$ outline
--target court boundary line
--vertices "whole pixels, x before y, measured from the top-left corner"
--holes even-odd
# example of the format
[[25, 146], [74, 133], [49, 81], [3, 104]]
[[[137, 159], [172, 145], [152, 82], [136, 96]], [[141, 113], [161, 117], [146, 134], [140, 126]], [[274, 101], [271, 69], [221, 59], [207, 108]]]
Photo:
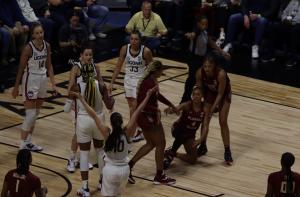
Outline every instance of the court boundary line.
[[[207, 194], [196, 191], [186, 188], [178, 186], [173, 186], [175, 185], [169, 187], [171, 187], [188, 192], [197, 194], [208, 197], [215, 197], [222, 196], [225, 194], [211, 195]], [[68, 161], [68, 159], [63, 157], [58, 156], [51, 154], [43, 152], [33, 152], [39, 154], [44, 155], [58, 159], [59, 159], [63, 160]], [[66, 178], [64, 175], [60, 174], [62, 175], [61, 177], [64, 179], [63, 177], [65, 177], [66, 179], [67, 184], [70, 183], [70, 187], [71, 187], [70, 191], [69, 190], [69, 187], [67, 191], [62, 197], [64, 197], [68, 195], [72, 190], [72, 184], [68, 178]], [[4, 142], [0, 142], [0, 144], [5, 145], [10, 147], [19, 148], [18, 146], [11, 144], [6, 143]], [[152, 182], [152, 180], [142, 177], [134, 175], [134, 177], [151, 182]], [[48, 170], [60, 176], [59, 173], [47, 168], [41, 167], [43, 169]], [[39, 166], [31, 165], [37, 167]], [[68, 184], [68, 188], [69, 186]], [[68, 191], [69, 193], [67, 193]]]
[[[67, 184], [67, 191], [61, 196], [64, 197], [65, 197], [69, 195], [72, 190], [72, 184], [68, 178], [64, 175], [60, 173], [45, 167], [34, 164], [32, 164], [30, 165], [41, 169], [43, 169], [49, 171], [57, 175], [63, 179]], [[2, 142], [0, 142], [0, 144], [11, 147], [19, 149], [19, 147], [14, 145]], [[40, 152], [35, 152], [33, 153], [38, 153], [44, 155], [56, 158], [57, 159], [63, 159], [63, 158], [55, 156], [56, 155], [47, 154], [43, 154]]]

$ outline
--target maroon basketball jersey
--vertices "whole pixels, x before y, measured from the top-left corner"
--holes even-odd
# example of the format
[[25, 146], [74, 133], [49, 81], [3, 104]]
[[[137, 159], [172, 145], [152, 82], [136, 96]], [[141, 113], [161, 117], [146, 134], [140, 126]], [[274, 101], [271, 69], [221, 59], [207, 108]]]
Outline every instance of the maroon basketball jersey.
[[[208, 78], [203, 68], [201, 68], [202, 83], [205, 91], [209, 91], [214, 93], [216, 94], [218, 93], [219, 83], [217, 78], [219, 73], [222, 69], [218, 67], [216, 67], [214, 72], [213, 77], [209, 78], [209, 76]], [[230, 80], [226, 72], [226, 85], [224, 95], [228, 93], [230, 93], [231, 89], [230, 82]]]
[[41, 183], [39, 178], [31, 173], [30, 171], [26, 176], [24, 175], [21, 176], [17, 174], [16, 170], [12, 170], [8, 172], [5, 177], [5, 182], [7, 183], [7, 187], [10, 195], [10, 197], [32, 197], [35, 190], [41, 189]]
[[174, 127], [180, 128], [184, 130], [185, 134], [186, 135], [190, 136], [191, 135], [195, 135], [196, 130], [197, 130], [202, 122], [204, 115], [203, 108], [203, 104], [200, 110], [198, 112], [194, 111], [192, 101], [188, 101], [188, 105], [187, 109], [183, 110], [180, 117], [179, 118], [174, 124]]
[[271, 173], [268, 178], [268, 183], [273, 186], [271, 187], [273, 188], [275, 197], [285, 197], [287, 196], [296, 197], [297, 191], [299, 191], [300, 187], [300, 174], [293, 172], [292, 173], [293, 179], [293, 183], [292, 194], [287, 195], [288, 191], [286, 185], [287, 187], [287, 182], [285, 178], [285, 174], [281, 171], [279, 171], [277, 172]]

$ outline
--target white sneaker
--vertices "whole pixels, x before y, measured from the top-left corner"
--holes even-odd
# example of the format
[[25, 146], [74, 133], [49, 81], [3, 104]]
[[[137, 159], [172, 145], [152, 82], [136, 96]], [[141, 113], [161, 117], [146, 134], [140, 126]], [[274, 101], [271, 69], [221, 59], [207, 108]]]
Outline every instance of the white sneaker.
[[230, 43], [228, 43], [223, 49], [224, 52], [228, 53], [231, 48], [232, 48], [232, 44]]
[[67, 171], [71, 173], [74, 173], [76, 168], [76, 161], [73, 159], [69, 159], [68, 162], [67, 167]]
[[96, 37], [92, 32], [89, 36], [89, 40], [91, 40], [91, 41], [96, 39]]
[[77, 196], [86, 197], [90, 197], [90, 193], [88, 188], [86, 189], [81, 188], [77, 190]]
[[93, 168], [93, 165], [90, 163], [88, 163], [89, 169], [90, 170], [94, 169]]
[[132, 142], [138, 142], [142, 140], [144, 140], [144, 138], [143, 134], [141, 130], [137, 130], [137, 134], [132, 138]]
[[107, 36], [108, 35], [100, 32], [96, 34], [97, 37], [102, 38], [106, 38]]
[[23, 146], [20, 146], [20, 149], [27, 149], [31, 151], [38, 152], [42, 151], [44, 149], [40, 146], [36, 145], [32, 143], [26, 143], [28, 144], [24, 144]]
[[257, 45], [253, 45], [252, 48], [252, 58], [259, 58], [259, 52], [258, 54], [259, 48], [259, 46]]

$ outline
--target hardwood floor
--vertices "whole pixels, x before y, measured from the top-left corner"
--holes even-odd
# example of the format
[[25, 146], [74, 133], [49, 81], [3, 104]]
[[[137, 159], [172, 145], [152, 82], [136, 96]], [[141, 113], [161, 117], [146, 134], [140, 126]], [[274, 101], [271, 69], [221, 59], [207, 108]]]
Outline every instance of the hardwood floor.
[[[234, 161], [234, 165], [229, 167], [223, 164], [223, 148], [217, 116], [215, 115], [211, 122], [208, 140], [208, 154], [198, 159], [196, 165], [190, 165], [175, 159], [173, 164], [166, 174], [177, 179], [176, 187], [155, 186], [151, 183], [155, 170], [154, 152], [152, 152], [136, 164], [133, 174], [138, 177], [136, 185], [128, 185], [124, 196], [137, 197], [168, 196], [172, 197], [187, 196], [217, 196], [222, 195], [230, 197], [261, 197], [266, 193], [267, 177], [269, 173], [280, 169], [280, 158], [282, 153], [289, 151], [295, 154], [296, 160], [293, 170], [300, 171], [299, 161], [300, 157], [300, 93], [299, 89], [240, 76], [229, 74], [233, 90], [233, 97], [228, 121], [231, 134], [231, 145]], [[41, 177], [43, 184], [49, 188], [49, 196], [57, 197], [63, 195], [68, 189], [68, 184], [63, 177], [70, 181], [72, 188], [71, 193], [67, 196], [75, 196], [77, 190], [80, 186], [80, 180], [79, 171], [73, 174], [68, 174], [65, 168], [69, 152], [71, 139], [74, 131], [70, 116], [62, 111], [65, 98], [50, 97], [44, 104], [34, 134], [34, 141], [45, 148], [43, 154], [34, 152], [32, 171]], [[19, 141], [19, 125], [23, 122], [22, 115], [23, 110], [21, 98], [14, 100], [9, 96], [9, 90], [0, 95], [0, 143], [1, 152], [0, 159], [0, 181], [2, 182], [6, 172], [15, 166], [15, 158]], [[183, 63], [163, 59], [161, 60], [170, 67], [164, 71], [164, 75], [160, 80], [160, 91], [175, 104], [179, 103], [183, 90], [187, 70]], [[129, 115], [128, 107], [123, 92], [123, 76], [121, 75], [114, 91], [116, 102], [115, 110], [122, 113], [126, 122]], [[177, 117], [173, 115], [163, 115], [162, 120], [166, 135], [167, 147], [171, 145], [173, 140], [170, 131], [172, 124]], [[109, 82], [116, 59], [101, 63], [104, 79]], [[90, 186], [93, 196], [102, 196], [96, 191], [98, 179], [98, 172], [95, 168], [90, 174]], [[56, 75], [56, 80], [61, 93], [65, 96], [68, 73]], [[133, 154], [145, 142], [142, 141], [133, 145]], [[91, 162], [95, 161], [94, 154], [91, 152]], [[162, 103], [159, 108], [163, 109], [165, 107]], [[106, 120], [109, 117], [106, 111]]]

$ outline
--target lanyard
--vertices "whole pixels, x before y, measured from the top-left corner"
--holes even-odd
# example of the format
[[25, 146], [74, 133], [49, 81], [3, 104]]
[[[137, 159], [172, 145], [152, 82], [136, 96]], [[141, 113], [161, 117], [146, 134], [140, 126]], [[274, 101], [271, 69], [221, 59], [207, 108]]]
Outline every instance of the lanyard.
[[144, 18], [142, 18], [143, 26], [143, 32], [145, 32], [145, 31], [148, 26], [150, 22], [151, 18], [149, 18], [149, 19], [146, 25], [145, 26]]

